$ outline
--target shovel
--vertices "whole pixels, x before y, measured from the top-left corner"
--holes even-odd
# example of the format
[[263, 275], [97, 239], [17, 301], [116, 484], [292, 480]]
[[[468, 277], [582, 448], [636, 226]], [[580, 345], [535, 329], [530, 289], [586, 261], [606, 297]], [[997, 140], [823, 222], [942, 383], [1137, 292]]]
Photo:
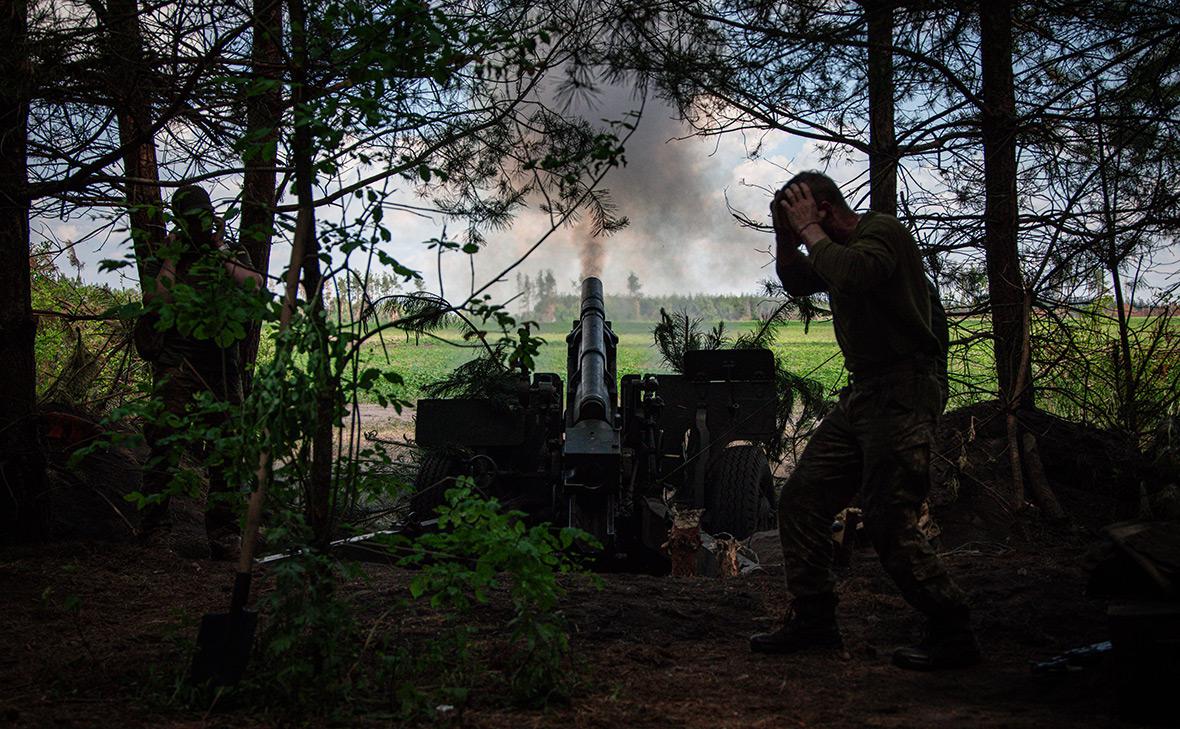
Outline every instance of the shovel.
[[[192, 682], [197, 685], [228, 686], [237, 684], [244, 674], [253, 644], [258, 619], [257, 612], [246, 609], [252, 578], [253, 559], [265, 496], [271, 456], [268, 449], [260, 453], [257, 474], [257, 489], [251, 494], [242, 546], [234, 582], [229, 612], [205, 614], [202, 618], [197, 637], [197, 646], [191, 669]], [[280, 333], [288, 327], [294, 309], [305, 242], [310, 234], [311, 220], [305, 209], [300, 209], [287, 273], [285, 295], [280, 317]]]
[[191, 675], [194, 683], [216, 686], [228, 686], [237, 684], [244, 674], [254, 640], [258, 617], [256, 612], [246, 608], [252, 579], [252, 564], [265, 490], [264, 481], [260, 479], [258, 489], [252, 494], [249, 505], [246, 530], [233, 587], [229, 612], [207, 614], [202, 617], [197, 638], [197, 649], [193, 659]]

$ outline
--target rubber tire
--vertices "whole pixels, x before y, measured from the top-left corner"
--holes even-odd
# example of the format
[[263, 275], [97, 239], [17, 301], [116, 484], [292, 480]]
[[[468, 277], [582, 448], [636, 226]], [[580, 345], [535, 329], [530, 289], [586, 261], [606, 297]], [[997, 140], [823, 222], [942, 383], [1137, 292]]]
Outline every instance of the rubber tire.
[[707, 509], [704, 521], [705, 530], [712, 534], [727, 533], [738, 539], [744, 539], [759, 530], [773, 527], [773, 515], [767, 495], [773, 493], [773, 478], [768, 461], [762, 448], [755, 445], [744, 444], [727, 447], [714, 459], [709, 471], [707, 482], [710, 488], [706, 496]]
[[418, 522], [436, 517], [436, 508], [444, 503], [446, 491], [453, 486], [453, 479], [461, 474], [459, 463], [455, 458], [445, 453], [435, 452], [426, 452], [422, 458], [414, 481], [411, 499], [411, 510]]

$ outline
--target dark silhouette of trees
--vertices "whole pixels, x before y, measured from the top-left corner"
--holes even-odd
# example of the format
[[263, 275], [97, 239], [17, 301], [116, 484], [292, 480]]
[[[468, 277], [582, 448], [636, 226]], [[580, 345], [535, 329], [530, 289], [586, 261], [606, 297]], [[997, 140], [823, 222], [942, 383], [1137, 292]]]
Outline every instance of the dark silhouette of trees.
[[[278, 157], [283, 108], [282, 87], [283, 56], [282, 51], [283, 17], [281, 0], [256, 0], [252, 3], [251, 52], [251, 71], [246, 92], [246, 127], [239, 143], [244, 168], [239, 233], [241, 243], [258, 271], [269, 271], [270, 254], [275, 235], [275, 215]], [[254, 323], [241, 345], [243, 369], [249, 374], [256, 359], [262, 324]]]
[[30, 295], [29, 207], [26, 140], [32, 79], [25, 51], [28, 31], [27, 8], [25, 0], [0, 1], [0, 73], [5, 80], [0, 87], [0, 367], [5, 374], [0, 380], [0, 511], [0, 540], [22, 541], [37, 537], [42, 525], [42, 493], [44, 486], [44, 456], [39, 440], [36, 421], [34, 344], [35, 326]]

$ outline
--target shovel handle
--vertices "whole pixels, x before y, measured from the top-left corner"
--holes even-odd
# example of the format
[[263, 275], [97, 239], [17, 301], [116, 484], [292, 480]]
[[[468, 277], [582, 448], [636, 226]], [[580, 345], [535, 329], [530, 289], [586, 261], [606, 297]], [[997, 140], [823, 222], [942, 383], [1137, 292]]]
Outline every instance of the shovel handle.
[[238, 576], [244, 574], [248, 577], [251, 572], [253, 560], [265, 497], [270, 457], [269, 451], [264, 451], [260, 454], [257, 475], [257, 487], [250, 497], [238, 566]]
[[[266, 492], [271, 460], [270, 450], [264, 450], [260, 453], [256, 476], [257, 485], [250, 497], [230, 609], [239, 610], [244, 608], [248, 599], [252, 570], [253, 560]], [[290, 261], [286, 277], [284, 299], [280, 315], [280, 333], [288, 328], [295, 306], [301, 269], [307, 240], [311, 234], [312, 219], [309, 211], [301, 207], [298, 214]], [[264, 430], [263, 442], [268, 440], [269, 434]]]

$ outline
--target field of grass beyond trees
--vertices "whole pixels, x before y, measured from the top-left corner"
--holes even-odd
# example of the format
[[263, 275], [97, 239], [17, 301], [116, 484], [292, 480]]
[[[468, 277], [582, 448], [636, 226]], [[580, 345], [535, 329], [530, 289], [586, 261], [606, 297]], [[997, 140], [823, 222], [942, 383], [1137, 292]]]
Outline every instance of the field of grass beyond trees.
[[[370, 343], [365, 350], [367, 366], [387, 367], [401, 374], [405, 381], [404, 387], [390, 387], [388, 394], [413, 400], [421, 394], [422, 387], [436, 381], [459, 365], [475, 357], [483, 348], [465, 341], [459, 330], [441, 330], [428, 337], [406, 337], [397, 333], [389, 334], [382, 343]], [[791, 322], [780, 330], [773, 350], [790, 371], [821, 381], [829, 391], [841, 385], [846, 378], [830, 322], [812, 322], [806, 333], [802, 322]], [[657, 322], [613, 322], [613, 330], [618, 337], [617, 375], [671, 372], [653, 343], [652, 331]], [[545, 340], [537, 360], [537, 372], [557, 372], [565, 379], [568, 325], [542, 324], [538, 335]], [[757, 321], [725, 322], [726, 331], [736, 335], [755, 328]]]

